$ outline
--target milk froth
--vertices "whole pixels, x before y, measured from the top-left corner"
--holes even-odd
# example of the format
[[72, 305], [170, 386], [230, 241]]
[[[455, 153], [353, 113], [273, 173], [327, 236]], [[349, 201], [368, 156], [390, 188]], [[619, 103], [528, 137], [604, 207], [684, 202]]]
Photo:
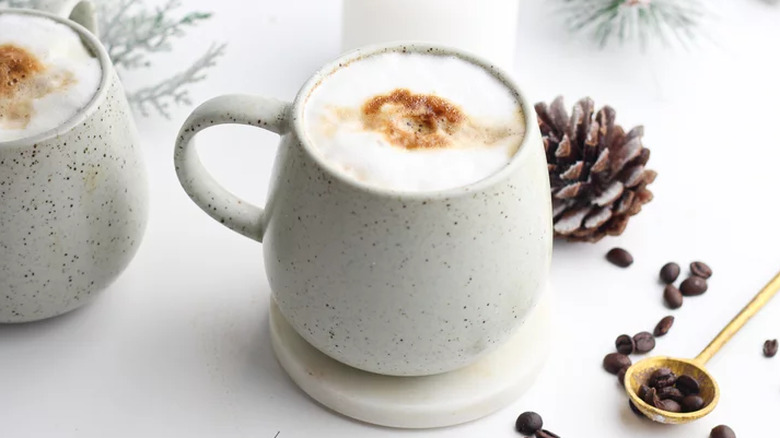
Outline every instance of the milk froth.
[[399, 191], [434, 191], [464, 186], [488, 177], [508, 164], [522, 141], [525, 132], [524, 117], [518, 98], [506, 85], [484, 68], [458, 57], [429, 54], [396, 52], [372, 55], [352, 62], [338, 69], [320, 82], [308, 96], [304, 111], [304, 127], [306, 135], [315, 149], [331, 167], [366, 185]]
[[21, 14], [3, 13], [0, 17], [0, 142], [30, 137], [53, 129], [68, 121], [90, 102], [99, 86], [102, 72], [99, 62], [85, 47], [79, 35], [67, 26], [46, 18]]

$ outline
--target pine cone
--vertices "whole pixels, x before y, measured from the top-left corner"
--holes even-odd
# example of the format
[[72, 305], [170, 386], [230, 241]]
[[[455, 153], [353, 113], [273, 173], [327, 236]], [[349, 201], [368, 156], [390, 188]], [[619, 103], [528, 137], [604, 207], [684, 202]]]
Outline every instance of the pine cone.
[[594, 104], [591, 98], [584, 98], [575, 104], [571, 117], [567, 114], [562, 97], [558, 96], [549, 107], [544, 103], [537, 103], [535, 107], [547, 157], [553, 203], [554, 230], [556, 237], [565, 237], [570, 240], [595, 242], [607, 235], [621, 235], [630, 217], [638, 213], [643, 205], [651, 200], [654, 195], [645, 187], [655, 179], [656, 172], [645, 168], [651, 152], [642, 146], [643, 127], [639, 126], [626, 133], [620, 126], [615, 124], [615, 110], [607, 105], [594, 114]]

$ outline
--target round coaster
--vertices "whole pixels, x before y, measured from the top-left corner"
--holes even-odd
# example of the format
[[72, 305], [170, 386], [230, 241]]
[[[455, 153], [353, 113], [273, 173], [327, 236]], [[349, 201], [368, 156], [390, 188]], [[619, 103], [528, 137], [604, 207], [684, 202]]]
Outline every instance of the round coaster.
[[297, 385], [316, 401], [339, 413], [368, 423], [397, 428], [428, 428], [449, 426], [481, 418], [513, 402], [531, 385], [546, 360], [549, 347], [551, 315], [550, 291], [546, 290], [536, 308], [515, 335], [504, 344], [477, 362], [461, 369], [431, 376], [411, 377], [400, 377], [375, 374], [359, 370], [332, 359], [309, 344], [285, 321], [272, 297], [270, 305], [270, 319], [272, 344], [279, 363]]

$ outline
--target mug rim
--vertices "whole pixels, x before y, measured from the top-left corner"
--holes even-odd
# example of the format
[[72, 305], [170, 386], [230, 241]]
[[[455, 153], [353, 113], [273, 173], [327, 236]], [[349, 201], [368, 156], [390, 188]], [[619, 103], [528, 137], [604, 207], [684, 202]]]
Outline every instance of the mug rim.
[[[534, 108], [508, 73], [496, 65], [472, 53], [453, 47], [440, 44], [415, 41], [396, 41], [365, 46], [348, 51], [319, 68], [303, 85], [292, 104], [291, 112], [293, 132], [308, 155], [329, 176], [352, 188], [378, 196], [407, 199], [443, 199], [466, 195], [485, 190], [503, 180], [517, 168], [526, 155], [534, 136], [531, 131], [538, 127]], [[316, 151], [304, 128], [304, 111], [308, 100], [314, 90], [337, 70], [355, 61], [385, 53], [431, 53], [437, 56], [453, 56], [479, 67], [502, 83], [516, 99], [520, 107], [525, 125], [525, 132], [516, 152], [512, 156], [506, 165], [484, 178], [465, 185], [445, 189], [416, 191], [391, 189], [362, 183], [339, 170], [327, 162], [321, 154]]]
[[40, 10], [20, 8], [0, 8], [0, 15], [6, 14], [40, 16], [69, 27], [79, 36], [86, 47], [98, 60], [101, 68], [101, 78], [98, 86], [89, 102], [81, 108], [71, 117], [57, 126], [35, 135], [6, 141], [0, 141], [0, 149], [5, 148], [24, 147], [29, 145], [42, 143], [72, 131], [75, 127], [83, 123], [89, 116], [95, 112], [95, 108], [102, 102], [107, 93], [112, 65], [107, 52], [96, 35], [75, 21], [55, 14]]

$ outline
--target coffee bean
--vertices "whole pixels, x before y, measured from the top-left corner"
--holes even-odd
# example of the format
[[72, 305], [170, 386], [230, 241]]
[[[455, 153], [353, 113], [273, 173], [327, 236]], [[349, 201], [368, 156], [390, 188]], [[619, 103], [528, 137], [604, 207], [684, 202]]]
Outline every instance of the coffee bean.
[[663, 296], [666, 303], [668, 307], [672, 309], [676, 309], [681, 307], [683, 303], [683, 296], [679, 289], [673, 285], [670, 284], [665, 287]]
[[649, 405], [654, 406], [660, 399], [657, 395], [657, 390], [654, 388], [650, 388], [645, 394], [644, 398], [643, 396], [643, 401]]
[[529, 436], [534, 435], [534, 433], [541, 429], [543, 425], [543, 421], [540, 415], [534, 412], [529, 411], [524, 413], [520, 414], [516, 421], [516, 430], [520, 433], [524, 435]]
[[644, 418], [644, 414], [639, 410], [633, 402], [634, 401], [629, 400], [629, 406], [632, 412], [638, 416]]
[[699, 410], [703, 408], [705, 404], [703, 398], [697, 395], [688, 395], [682, 399], [681, 404], [680, 402], [682, 408], [684, 412], [694, 412]]
[[675, 401], [681, 403], [685, 396], [680, 390], [672, 386], [668, 386], [662, 388], [657, 391], [658, 397], [661, 399], [670, 399]]
[[654, 406], [659, 409], [669, 412], [677, 413], [682, 411], [680, 404], [673, 400], [669, 399], [659, 400]]
[[632, 362], [628, 356], [618, 353], [609, 353], [603, 360], [603, 366], [606, 371], [612, 374], [617, 374], [620, 369], [622, 368], [631, 366]]
[[655, 346], [655, 340], [652, 334], [648, 332], [640, 332], [633, 337], [635, 345], [635, 353], [642, 354], [646, 353], [652, 350]]
[[673, 386], [677, 380], [677, 376], [673, 373], [671, 369], [667, 368], [659, 368], [652, 373], [648, 381], [648, 383], [651, 388], [660, 389], [669, 386]]
[[618, 381], [621, 386], [624, 386], [625, 382], [625, 376], [628, 369], [628, 367], [623, 367], [625, 368], [622, 368], [618, 371], [617, 376]]
[[537, 431], [535, 435], [536, 438], [560, 438], [560, 436], [553, 433], [547, 430], [542, 429], [542, 430]]
[[706, 280], [701, 277], [693, 275], [682, 282], [679, 289], [683, 296], [695, 296], [700, 295], [707, 291], [708, 286]]
[[735, 432], [729, 427], [725, 425], [720, 425], [714, 428], [713, 428], [710, 434], [710, 438], [736, 438]]
[[637, 392], [637, 394], [640, 398], [644, 400], [646, 397], [651, 388], [645, 384], [641, 384]]
[[777, 354], [778, 350], [778, 339], [770, 340], [765, 341], [763, 348], [763, 353], [765, 357], [769, 358], [773, 357]]
[[700, 385], [698, 381], [692, 377], [688, 375], [682, 375], [677, 378], [675, 383], [675, 387], [679, 389], [683, 394], [688, 395], [696, 395], [700, 393]]
[[632, 337], [624, 334], [616, 338], [615, 344], [617, 351], [622, 354], [627, 355], [632, 354], [634, 351], [635, 345], [634, 341]]
[[690, 270], [693, 275], [700, 277], [706, 280], [710, 278], [712, 274], [711, 268], [706, 264], [699, 261], [695, 261], [690, 264]]
[[673, 283], [678, 277], [681, 270], [678, 264], [673, 262], [669, 262], [662, 267], [659, 274], [661, 279], [664, 283], [669, 284]]
[[674, 322], [674, 316], [667, 316], [662, 319], [659, 322], [656, 326], [654, 330], [653, 335], [657, 337], [666, 335], [672, 326]]
[[622, 267], [626, 267], [630, 266], [633, 262], [633, 258], [631, 254], [627, 251], [621, 248], [613, 248], [607, 253], [606, 257], [608, 261], [617, 266]]

